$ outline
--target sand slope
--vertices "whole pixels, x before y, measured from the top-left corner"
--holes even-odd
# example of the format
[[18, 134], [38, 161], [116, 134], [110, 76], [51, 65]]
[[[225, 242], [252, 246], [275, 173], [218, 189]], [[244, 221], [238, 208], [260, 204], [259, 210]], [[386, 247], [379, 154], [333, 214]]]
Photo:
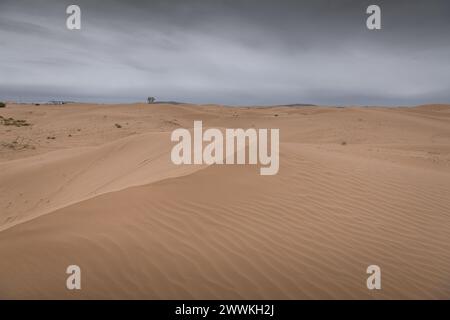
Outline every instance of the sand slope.
[[176, 166], [166, 160], [170, 150], [170, 146], [167, 142], [170, 138], [169, 133], [149, 133], [125, 138], [97, 147], [83, 147], [54, 151], [42, 155], [6, 162], [0, 164], [0, 200], [5, 206], [0, 215], [0, 230], [64, 206], [107, 192], [123, 189], [130, 186], [148, 183], [170, 177], [186, 174], [199, 168], [194, 166]]
[[[8, 216], [18, 223], [6, 225], [0, 233], [0, 298], [205, 298], [272, 298], [276, 299], [327, 298], [450, 298], [450, 108], [446, 106], [427, 106], [409, 109], [351, 108], [347, 109], [313, 108], [226, 109], [212, 106], [198, 108], [173, 106], [168, 113], [179, 121], [204, 120], [208, 126], [281, 128], [280, 172], [275, 176], [260, 176], [256, 166], [175, 167], [170, 162], [169, 129], [160, 126], [160, 133], [137, 134], [95, 147], [71, 148], [0, 163], [0, 179], [3, 191], [1, 218]], [[83, 276], [81, 291], [71, 292], [65, 288], [65, 268], [71, 264], [80, 265]], [[366, 267], [377, 263], [382, 269], [382, 291], [369, 291], [366, 287]], [[51, 206], [27, 206], [21, 203], [20, 190], [28, 201], [48, 195], [58, 209], [53, 211]], [[5, 210], [5, 198], [12, 199], [16, 209]]]

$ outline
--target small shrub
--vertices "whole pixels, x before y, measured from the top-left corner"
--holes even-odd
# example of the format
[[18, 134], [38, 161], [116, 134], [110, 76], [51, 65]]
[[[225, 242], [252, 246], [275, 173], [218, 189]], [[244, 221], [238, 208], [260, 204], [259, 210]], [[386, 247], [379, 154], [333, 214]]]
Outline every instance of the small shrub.
[[5, 118], [1, 116], [0, 117], [0, 124], [2, 124], [6, 126], [14, 126], [18, 127], [29, 126], [31, 125], [25, 120], [20, 120], [12, 118]]
[[340, 142], [342, 143], [340, 144], [344, 146], [348, 144], [347, 143], [346, 141], [342, 141], [344, 142]]
[[0, 102], [0, 108], [5, 108], [6, 106], [7, 105], [3, 102]]
[[32, 140], [21, 137], [17, 137], [14, 141], [10, 142], [2, 142], [1, 145], [2, 147], [13, 150], [36, 149], [35, 148], [35, 146], [31, 144]]
[[116, 125], [115, 123], [116, 128], [122, 128], [122, 126], [121, 125], [116, 123]]

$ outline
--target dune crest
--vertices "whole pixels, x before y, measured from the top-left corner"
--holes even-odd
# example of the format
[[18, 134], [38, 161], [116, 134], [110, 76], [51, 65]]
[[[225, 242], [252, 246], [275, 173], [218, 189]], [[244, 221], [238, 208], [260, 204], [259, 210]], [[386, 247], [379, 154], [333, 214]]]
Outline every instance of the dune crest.
[[0, 163], [0, 185], [5, 186], [1, 191], [0, 202], [3, 208], [0, 218], [0, 230], [7, 228], [40, 215], [71, 204], [105, 193], [119, 190], [132, 186], [141, 185], [167, 178], [192, 173], [201, 166], [175, 166], [169, 161], [170, 153], [169, 137], [168, 133], [149, 133], [127, 137], [98, 147], [85, 147], [60, 150], [32, 157]]

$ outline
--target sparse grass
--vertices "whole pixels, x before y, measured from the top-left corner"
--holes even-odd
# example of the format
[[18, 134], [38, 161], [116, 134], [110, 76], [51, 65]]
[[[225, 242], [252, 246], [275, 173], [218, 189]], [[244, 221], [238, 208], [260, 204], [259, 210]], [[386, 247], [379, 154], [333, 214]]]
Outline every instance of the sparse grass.
[[10, 142], [3, 142], [2, 141], [1, 146], [8, 149], [19, 151], [17, 150], [31, 149], [35, 149], [35, 146], [32, 145], [30, 139], [28, 139], [21, 137], [17, 137], [14, 141]]
[[163, 120], [163, 122], [165, 125], [174, 126], [178, 126], [179, 128], [180, 124], [179, 124], [177, 119], [172, 119], [174, 120]]
[[20, 120], [12, 118], [5, 118], [2, 116], [0, 116], [0, 124], [2, 124], [6, 126], [14, 126], [18, 127], [29, 126], [31, 125], [25, 120]]

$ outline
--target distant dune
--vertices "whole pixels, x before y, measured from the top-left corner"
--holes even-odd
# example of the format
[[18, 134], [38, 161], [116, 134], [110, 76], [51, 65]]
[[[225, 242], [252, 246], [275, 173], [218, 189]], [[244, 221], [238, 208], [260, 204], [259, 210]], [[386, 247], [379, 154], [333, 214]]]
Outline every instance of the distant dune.
[[[0, 299], [79, 299], [83, 298], [204, 299], [349, 299], [353, 298], [372, 299], [449, 299], [450, 293], [450, 105], [432, 105], [409, 108], [349, 108], [315, 107], [228, 108], [220, 106], [160, 103], [156, 104], [110, 105], [71, 104], [60, 106], [9, 105], [0, 111], [1, 117], [27, 121], [30, 126], [0, 125]], [[183, 127], [192, 128], [194, 120], [202, 120], [204, 126], [222, 128], [280, 128], [280, 170], [276, 176], [260, 176], [257, 167], [246, 165], [216, 166], [174, 166], [170, 159], [172, 129]], [[78, 264], [82, 271], [82, 291], [66, 290], [66, 266]], [[369, 291], [366, 287], [366, 268], [373, 263], [382, 268], [382, 290]]]

